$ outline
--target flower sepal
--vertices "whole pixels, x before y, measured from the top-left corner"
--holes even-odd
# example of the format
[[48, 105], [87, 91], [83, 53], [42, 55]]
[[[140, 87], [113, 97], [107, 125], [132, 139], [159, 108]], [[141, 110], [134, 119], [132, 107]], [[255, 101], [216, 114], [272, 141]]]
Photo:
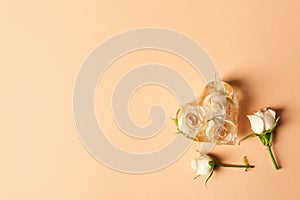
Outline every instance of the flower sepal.
[[261, 135], [258, 135], [259, 138], [264, 146], [272, 146], [272, 144], [273, 132], [267, 132]]

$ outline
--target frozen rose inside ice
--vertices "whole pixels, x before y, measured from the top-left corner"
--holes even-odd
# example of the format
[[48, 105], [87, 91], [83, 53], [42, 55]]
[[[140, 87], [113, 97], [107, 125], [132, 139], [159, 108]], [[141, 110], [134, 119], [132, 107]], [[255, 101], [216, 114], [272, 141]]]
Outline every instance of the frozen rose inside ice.
[[216, 118], [209, 121], [208, 124], [206, 131], [206, 135], [209, 140], [210, 141], [214, 142], [215, 141], [219, 141], [220, 144], [227, 144], [234, 143], [235, 141], [235, 137], [234, 133], [237, 133], [236, 126], [232, 121], [227, 120], [223, 120]]
[[204, 130], [205, 120], [204, 116], [205, 112], [203, 108], [201, 106], [197, 105], [189, 104], [184, 105], [186, 106], [182, 106], [178, 116], [178, 129], [184, 133], [191, 137], [195, 137], [197, 133]]
[[189, 139], [199, 142], [206, 142], [216, 144], [235, 144], [235, 140], [237, 136], [238, 125], [237, 127], [238, 119], [238, 113], [239, 109], [237, 97], [234, 92], [232, 87], [228, 84], [224, 82], [215, 80], [209, 83], [206, 86], [203, 90], [199, 98], [194, 101], [181, 106], [176, 114], [176, 118], [173, 119], [177, 127], [177, 131]]

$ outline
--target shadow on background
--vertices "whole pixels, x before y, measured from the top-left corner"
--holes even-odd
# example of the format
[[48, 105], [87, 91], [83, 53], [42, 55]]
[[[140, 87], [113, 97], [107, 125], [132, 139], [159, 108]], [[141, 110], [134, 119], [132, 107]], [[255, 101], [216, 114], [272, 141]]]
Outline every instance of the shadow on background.
[[229, 79], [224, 81], [231, 85], [235, 92], [238, 98], [239, 104], [239, 108], [238, 127], [238, 137], [241, 138], [249, 134], [250, 126], [249, 122], [246, 116], [247, 114], [251, 113], [251, 109], [250, 111], [251, 105], [251, 99], [252, 99], [249, 91], [250, 91], [249, 85], [243, 80], [239, 79]]

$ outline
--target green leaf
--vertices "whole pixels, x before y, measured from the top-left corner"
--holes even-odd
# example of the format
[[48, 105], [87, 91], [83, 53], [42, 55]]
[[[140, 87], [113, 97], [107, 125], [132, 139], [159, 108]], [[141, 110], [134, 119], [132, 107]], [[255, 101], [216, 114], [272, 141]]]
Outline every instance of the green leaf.
[[218, 119], [218, 116], [215, 116], [207, 120], [207, 122], [217, 119]]
[[172, 121], [173, 119], [173, 121], [178, 128], [178, 116], [181, 109], [182, 108], [179, 108], [176, 113], [175, 118], [170, 118]]
[[216, 91], [222, 93], [220, 94], [226, 95], [227, 94], [227, 90], [226, 89], [221, 81], [217, 79], [215, 79], [214, 84], [215, 89]]
[[[243, 157], [243, 162], [246, 166], [250, 166], [249, 162], [246, 155]], [[246, 170], [245, 171], [247, 172], [249, 167], [248, 167], [244, 169]]]
[[241, 142], [249, 138], [251, 138], [256, 136], [258, 135], [254, 133], [252, 134], [251, 134], [241, 139], [238, 143], [240, 146], [240, 142]]
[[235, 102], [230, 98], [228, 97], [226, 97], [227, 102], [231, 104], [236, 106]]
[[210, 179], [213, 174], [214, 170], [213, 169], [207, 178], [206, 178], [205, 182], [205, 186], [207, 186], [207, 183], [209, 179]]
[[171, 118], [177, 127], [178, 127], [178, 119], [176, 118]]
[[198, 177], [202, 175], [198, 175], [193, 178], [194, 180], [198, 178]]
[[179, 131], [174, 134], [183, 134], [183, 132], [177, 128], [177, 131]]
[[248, 160], [246, 156], [243, 157], [243, 162], [245, 165], [249, 165], [249, 164]]
[[181, 110], [181, 108], [178, 108], [177, 112], [176, 110], [176, 116], [175, 114], [177, 120], [178, 118], [178, 116]]

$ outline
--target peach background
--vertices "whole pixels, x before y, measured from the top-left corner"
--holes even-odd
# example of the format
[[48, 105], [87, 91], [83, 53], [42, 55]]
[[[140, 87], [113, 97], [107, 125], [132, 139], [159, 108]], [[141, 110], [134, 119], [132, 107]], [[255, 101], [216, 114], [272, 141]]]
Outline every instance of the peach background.
[[[0, 188], [0, 199], [70, 199], [74, 200], [115, 199], [190, 199], [299, 199], [299, 181], [300, 175], [299, 144], [300, 80], [300, 1], [295, 0], [249, 1], [168, 1], [139, 1], [135, 0], [123, 1], [64, 1], [52, 0], [38, 1], [1, 1], [0, 12], [1, 35], [0, 84], [1, 97]], [[195, 144], [180, 159], [167, 168], [154, 173], [135, 175], [123, 173], [109, 169], [93, 159], [81, 144], [76, 132], [72, 115], [72, 96], [75, 79], [81, 64], [93, 48], [113, 35], [131, 29], [151, 26], [172, 29], [191, 37], [207, 50], [225, 80], [235, 80], [241, 83], [247, 99], [242, 101], [242, 115], [266, 105], [281, 109], [281, 123], [276, 132], [274, 151], [282, 168], [279, 172], [274, 170], [267, 152], [257, 139], [252, 139], [240, 145], [218, 147], [212, 152], [228, 163], [240, 163], [244, 154], [248, 155], [250, 163], [256, 164], [256, 168], [247, 173], [237, 169], [222, 169], [217, 171], [209, 182], [207, 190], [204, 185], [204, 177], [194, 180], [189, 164], [191, 159], [195, 156]], [[108, 95], [119, 74], [124, 73], [116, 69], [121, 65], [128, 69], [136, 64], [152, 61], [161, 62], [173, 67], [189, 80], [195, 90], [199, 94], [204, 83], [185, 62], [172, 55], [156, 51], [141, 51], [120, 59], [112, 66], [103, 80], [108, 87], [102, 88]], [[118, 132], [111, 119], [111, 111], [106, 107], [111, 99], [105, 97], [102, 104], [96, 103], [98, 118], [108, 118], [105, 130], [117, 131], [108, 135], [115, 144], [130, 151], [138, 152], [155, 150], [170, 140], [175, 129], [172, 122], [168, 122], [160, 134], [149, 140], [138, 141], [127, 137]], [[136, 123], [142, 125], [149, 123], [146, 111], [152, 103], [160, 103], [164, 105], [168, 115], [172, 116], [176, 110], [177, 104], [176, 99], [167, 91], [151, 85], [137, 92], [133, 97], [135, 104], [130, 104], [130, 111]], [[239, 138], [249, 133], [249, 125], [242, 118]], [[153, 91], [165, 98], [158, 98], [153, 95], [144, 96]], [[107, 78], [109, 74], [115, 77], [111, 81]], [[95, 98], [100, 101], [99, 92]], [[104, 107], [105, 112], [99, 112]]]

